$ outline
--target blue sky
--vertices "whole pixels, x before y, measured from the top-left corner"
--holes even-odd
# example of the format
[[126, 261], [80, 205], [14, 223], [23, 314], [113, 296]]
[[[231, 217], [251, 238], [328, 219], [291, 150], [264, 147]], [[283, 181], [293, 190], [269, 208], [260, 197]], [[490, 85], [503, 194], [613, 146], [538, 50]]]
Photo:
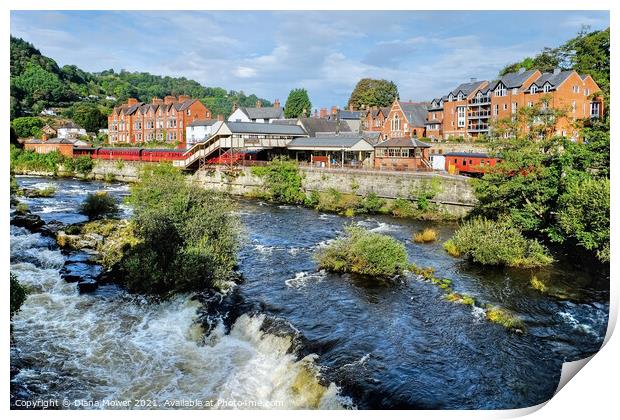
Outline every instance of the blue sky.
[[303, 86], [308, 90], [314, 108], [344, 105], [356, 83], [362, 77], [383, 78], [394, 81], [398, 86], [401, 99], [421, 101], [442, 95], [460, 83], [475, 77], [480, 80], [494, 78], [504, 65], [534, 54], [546, 46], [555, 47], [575, 35], [584, 24], [600, 30], [609, 26], [609, 13], [605, 11], [504, 11], [486, 12], [474, 11], [452, 12], [405, 11], [387, 12], [346, 12], [322, 11], [302, 12], [110, 11], [11, 11], [11, 33], [30, 42], [61, 65], [74, 64], [90, 72], [112, 68], [191, 78], [207, 86], [217, 86], [256, 94], [271, 100], [278, 98], [284, 103], [290, 89]]

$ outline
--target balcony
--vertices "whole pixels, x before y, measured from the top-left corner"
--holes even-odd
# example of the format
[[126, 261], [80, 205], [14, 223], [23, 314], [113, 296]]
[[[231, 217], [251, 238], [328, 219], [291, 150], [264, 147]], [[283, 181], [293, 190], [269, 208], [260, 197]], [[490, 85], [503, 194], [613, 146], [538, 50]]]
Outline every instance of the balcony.
[[473, 125], [469, 125], [467, 131], [470, 132], [485, 132], [489, 131], [489, 125], [487, 124], [471, 124]]
[[491, 111], [489, 110], [483, 110], [481, 111], [472, 111], [468, 113], [468, 118], [475, 118], [479, 119], [483, 118], [487, 118], [491, 116]]
[[483, 105], [490, 104], [491, 102], [491, 98], [486, 96], [484, 96], [480, 98], [474, 98], [469, 101], [469, 104], [472, 105]]

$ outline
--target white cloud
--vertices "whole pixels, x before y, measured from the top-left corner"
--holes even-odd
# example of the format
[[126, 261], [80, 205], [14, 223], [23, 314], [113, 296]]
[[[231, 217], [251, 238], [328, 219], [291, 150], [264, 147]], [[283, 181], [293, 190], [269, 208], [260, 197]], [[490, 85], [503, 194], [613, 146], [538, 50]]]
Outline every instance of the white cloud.
[[248, 78], [256, 76], [257, 72], [255, 69], [249, 67], [239, 66], [232, 72], [238, 77], [243, 78]]

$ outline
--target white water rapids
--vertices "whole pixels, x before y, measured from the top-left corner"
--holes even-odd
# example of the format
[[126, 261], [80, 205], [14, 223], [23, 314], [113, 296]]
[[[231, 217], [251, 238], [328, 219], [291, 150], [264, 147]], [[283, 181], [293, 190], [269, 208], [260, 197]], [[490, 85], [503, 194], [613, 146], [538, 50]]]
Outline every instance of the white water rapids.
[[46, 239], [20, 228], [11, 227], [11, 272], [17, 275], [20, 282], [30, 288], [30, 293], [20, 312], [13, 317], [14, 353], [25, 365], [13, 380], [25, 385], [35, 398], [101, 401], [106, 400], [140, 400], [153, 401], [161, 408], [180, 399], [205, 401], [217, 408], [261, 408], [255, 404], [270, 408], [340, 408], [344, 402], [335, 385], [321, 386], [317, 380], [317, 369], [310, 356], [298, 361], [289, 351], [292, 342], [291, 338], [267, 334], [260, 330], [264, 316], [240, 316], [227, 335], [220, 324], [206, 338], [196, 319], [198, 303], [184, 295], [163, 303], [150, 303], [134, 295], [118, 292], [105, 293], [105, 287], [97, 295], [79, 295], [76, 284], [66, 283], [58, 273], [65, 260], [60, 251], [47, 249]]

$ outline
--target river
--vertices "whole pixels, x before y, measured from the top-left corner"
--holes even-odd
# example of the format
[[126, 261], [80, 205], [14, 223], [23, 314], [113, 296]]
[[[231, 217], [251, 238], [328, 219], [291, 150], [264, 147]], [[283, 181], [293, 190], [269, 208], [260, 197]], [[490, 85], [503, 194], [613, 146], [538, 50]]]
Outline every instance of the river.
[[[246, 229], [239, 261], [244, 280], [232, 293], [244, 312], [228, 327], [222, 322], [206, 332], [201, 322], [209, 304], [185, 295], [166, 302], [153, 302], [112, 285], [101, 286], [96, 293], [79, 294], [75, 283], [66, 283], [58, 274], [66, 258], [51, 239], [11, 226], [11, 271], [32, 290], [20, 312], [14, 316], [11, 364], [19, 369], [11, 384], [28, 398], [101, 401], [106, 400], [139, 400], [138, 408], [165, 407], [166, 401], [183, 399], [222, 402], [214, 408], [231, 408], [224, 403], [233, 401], [240, 408], [322, 408], [496, 409], [528, 407], [550, 399], [557, 385], [562, 363], [588, 356], [599, 350], [606, 332], [609, 307], [609, 272], [593, 272], [561, 257], [559, 262], [544, 270], [483, 268], [446, 254], [440, 246], [454, 231], [454, 226], [439, 225], [441, 240], [432, 244], [415, 244], [411, 239], [412, 233], [432, 223], [373, 216], [347, 218], [292, 206], [281, 206], [255, 201], [238, 200], [237, 211]], [[412, 275], [396, 285], [377, 287], [351, 277], [318, 272], [312, 256], [318, 248], [339, 235], [346, 223], [355, 223], [374, 231], [391, 235], [405, 243], [412, 263], [434, 267], [439, 277], [452, 279], [455, 291], [471, 294], [478, 303], [474, 308], [445, 301], [439, 288]], [[120, 199], [129, 193], [125, 184], [33, 177], [18, 177], [19, 185], [30, 188], [52, 185], [58, 189], [55, 197], [23, 199], [42, 219], [73, 223], [85, 220], [76, 210], [88, 191], [106, 190]], [[526, 334], [517, 334], [485, 320], [480, 305], [485, 303], [499, 305], [521, 316], [527, 328]], [[544, 294], [530, 288], [529, 281], [533, 273], [550, 287]], [[131, 210], [123, 205], [123, 217], [129, 217]]]

